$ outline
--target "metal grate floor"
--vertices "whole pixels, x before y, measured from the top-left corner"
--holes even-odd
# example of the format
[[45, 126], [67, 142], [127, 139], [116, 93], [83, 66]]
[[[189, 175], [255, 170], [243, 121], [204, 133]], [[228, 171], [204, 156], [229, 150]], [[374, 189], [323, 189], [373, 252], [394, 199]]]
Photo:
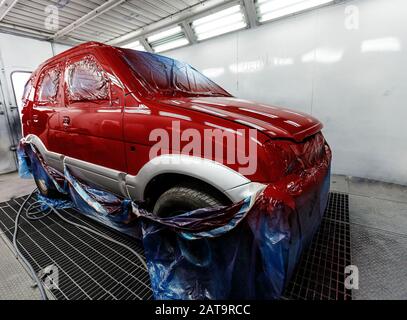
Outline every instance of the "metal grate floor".
[[[67, 223], [52, 214], [38, 221], [25, 220], [24, 213], [20, 219], [20, 227], [18, 241], [21, 251], [33, 266], [37, 273], [52, 264], [58, 268], [59, 287], [50, 291], [58, 300], [103, 299], [119, 300], [136, 299], [148, 300], [152, 298], [148, 273], [144, 269], [139, 261], [126, 249]], [[348, 194], [330, 193], [328, 206], [320, 228], [309, 249], [303, 255], [295, 273], [284, 294], [284, 299], [298, 299], [347, 300], [351, 299], [351, 292], [344, 289], [344, 267], [350, 264], [349, 206]], [[113, 238], [130, 246], [139, 253], [143, 253], [141, 243], [113, 231], [85, 217], [74, 210], [62, 210], [65, 217], [75, 222], [89, 226]], [[0, 228], [6, 237], [12, 241], [16, 214], [25, 197], [21, 197], [0, 204]], [[31, 199], [28, 204], [36, 200]]]
[[[58, 271], [58, 289], [50, 290], [57, 300], [99, 299], [124, 300], [151, 299], [152, 295], [148, 274], [136, 257], [123, 247], [105, 240], [93, 234], [64, 222], [56, 216], [50, 215], [38, 221], [28, 221], [22, 213], [19, 233], [18, 242], [21, 251], [29, 261], [37, 272], [51, 265], [56, 266]], [[65, 217], [75, 222], [89, 226], [131, 247], [138, 252], [143, 254], [141, 243], [120, 235], [94, 222], [74, 211], [70, 210], [62, 210]], [[0, 228], [11, 242], [14, 230], [14, 220], [18, 210], [25, 197], [0, 204]], [[28, 205], [36, 200], [30, 199]]]

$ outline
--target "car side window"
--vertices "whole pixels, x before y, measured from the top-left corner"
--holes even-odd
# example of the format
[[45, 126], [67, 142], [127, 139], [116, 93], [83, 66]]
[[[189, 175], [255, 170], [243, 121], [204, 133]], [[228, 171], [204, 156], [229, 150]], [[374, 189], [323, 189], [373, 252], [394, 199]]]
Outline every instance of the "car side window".
[[30, 94], [32, 90], [33, 84], [32, 78], [30, 78], [26, 83], [24, 87], [24, 89], [22, 97], [22, 102], [26, 102], [29, 98]]
[[79, 61], [68, 63], [65, 74], [65, 78], [66, 94], [70, 102], [71, 101], [84, 101], [107, 100], [109, 99], [109, 83], [107, 75], [95, 59], [91, 56], [87, 56]]
[[42, 102], [54, 102], [56, 99], [59, 87], [59, 81], [60, 71], [58, 67], [55, 67], [44, 72], [41, 76], [39, 89], [37, 97], [37, 101]]

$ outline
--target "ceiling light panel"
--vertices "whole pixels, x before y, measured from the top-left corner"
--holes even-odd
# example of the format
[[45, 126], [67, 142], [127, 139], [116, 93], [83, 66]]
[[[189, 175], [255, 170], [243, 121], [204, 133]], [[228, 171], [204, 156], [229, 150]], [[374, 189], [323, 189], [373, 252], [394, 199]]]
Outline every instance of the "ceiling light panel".
[[247, 23], [242, 8], [240, 4], [233, 6], [195, 20], [191, 24], [192, 28], [196, 35], [198, 41], [207, 39], [223, 34], [238, 30], [243, 29], [247, 27]]
[[148, 42], [151, 46], [155, 52], [161, 52], [177, 48], [183, 46], [188, 45], [189, 41], [186, 36], [181, 26], [177, 26], [166, 30], [152, 35], [146, 38]]
[[146, 51], [144, 47], [141, 43], [141, 42], [137, 40], [137, 41], [132, 42], [122, 46], [122, 48], [130, 49], [140, 51]]
[[286, 16], [301, 12], [306, 10], [330, 3], [335, 2], [332, 0], [257, 0], [257, 13], [259, 17], [259, 21], [263, 22], [280, 18]]

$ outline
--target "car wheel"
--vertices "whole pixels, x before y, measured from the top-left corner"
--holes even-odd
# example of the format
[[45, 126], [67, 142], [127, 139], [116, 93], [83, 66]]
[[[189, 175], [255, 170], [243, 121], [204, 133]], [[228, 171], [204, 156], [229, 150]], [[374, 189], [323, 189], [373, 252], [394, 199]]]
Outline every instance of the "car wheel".
[[[183, 213], [201, 208], [213, 207], [225, 205], [225, 204], [215, 197], [205, 192], [199, 190], [193, 187], [183, 186], [176, 186], [164, 192], [158, 199], [153, 209], [153, 213], [160, 217], [168, 217], [178, 215]], [[212, 254], [208, 239], [187, 240], [178, 235], [175, 235], [173, 245], [177, 244], [184, 258], [193, 265], [199, 267], [206, 267], [212, 263]], [[171, 241], [169, 235], [166, 241]]]
[[154, 206], [153, 213], [161, 217], [166, 217], [178, 215], [183, 213], [201, 208], [221, 206], [224, 205], [222, 202], [215, 197], [205, 192], [201, 191], [196, 188], [188, 186], [176, 186], [166, 191], [159, 197]]
[[38, 178], [34, 178], [34, 180], [40, 193], [44, 196], [50, 198], [54, 198], [59, 197], [57, 196], [61, 194], [54, 188], [49, 188], [45, 180], [43, 179]]

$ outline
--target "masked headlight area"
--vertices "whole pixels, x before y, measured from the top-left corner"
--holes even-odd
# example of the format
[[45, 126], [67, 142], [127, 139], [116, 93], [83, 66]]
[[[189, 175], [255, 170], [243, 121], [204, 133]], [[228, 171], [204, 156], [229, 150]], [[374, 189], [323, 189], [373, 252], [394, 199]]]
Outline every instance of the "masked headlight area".
[[301, 142], [297, 142], [290, 140], [283, 139], [275, 140], [270, 140], [266, 142], [265, 147], [269, 163], [270, 171], [270, 181], [277, 181], [284, 177], [295, 174], [301, 174], [302, 171], [309, 169], [318, 165], [325, 155], [328, 148], [328, 146], [321, 132], [314, 135]]

